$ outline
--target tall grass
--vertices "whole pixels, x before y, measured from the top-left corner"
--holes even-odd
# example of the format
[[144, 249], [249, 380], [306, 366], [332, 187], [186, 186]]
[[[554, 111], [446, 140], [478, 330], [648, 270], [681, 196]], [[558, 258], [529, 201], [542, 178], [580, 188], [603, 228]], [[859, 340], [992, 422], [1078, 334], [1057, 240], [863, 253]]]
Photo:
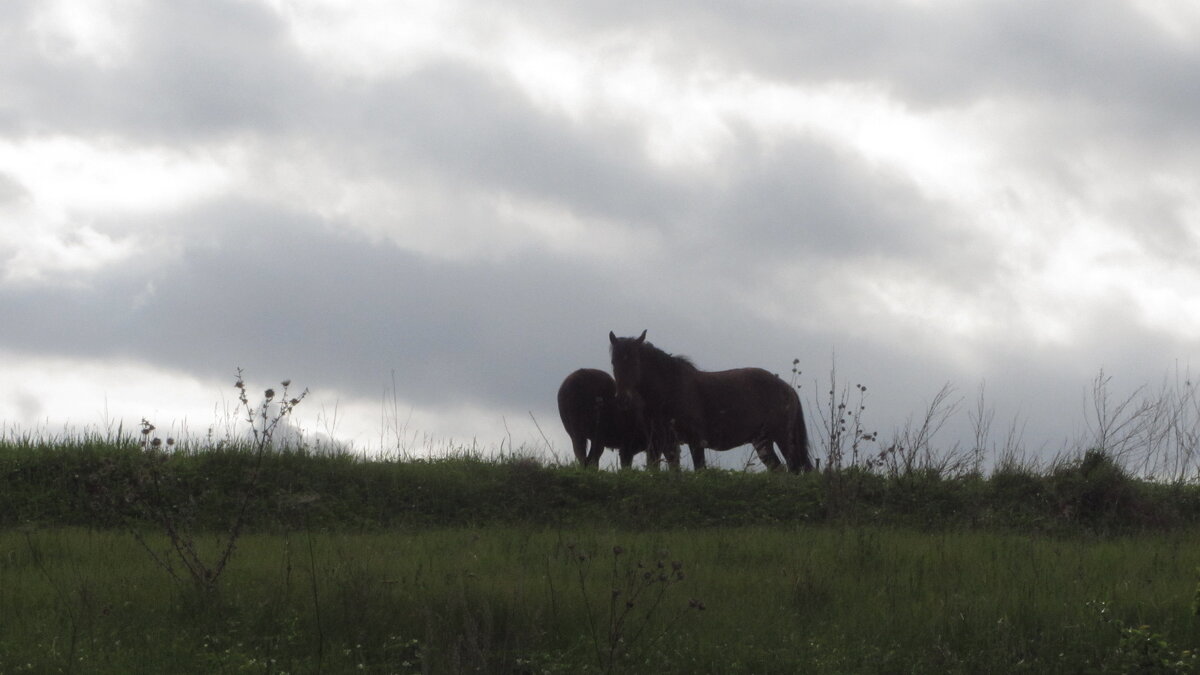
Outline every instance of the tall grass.
[[[1006, 471], [1050, 472], [1080, 460], [1086, 452], [1102, 452], [1127, 475], [1163, 483], [1194, 484], [1200, 481], [1200, 381], [1184, 370], [1165, 376], [1158, 387], [1141, 386], [1122, 396], [1113, 391], [1111, 377], [1101, 370], [1084, 393], [1083, 433], [1057, 450], [1048, 448], [1032, 454], [1025, 448], [1021, 423], [1017, 418], [1000, 435], [994, 434], [995, 411], [986, 400], [986, 387], [981, 385], [973, 405], [965, 411], [972, 432], [969, 439], [943, 439], [940, 434], [949, 421], [962, 416], [964, 400], [949, 383], [943, 386], [922, 410], [888, 435], [876, 430], [869, 420], [867, 386], [840, 381], [835, 363], [828, 374], [828, 386], [818, 382], [815, 389], [823, 395], [808, 402], [815, 440], [828, 470], [856, 469], [893, 475], [933, 471], [948, 477]], [[800, 372], [794, 364], [791, 382], [798, 387]]]
[[[0, 672], [194, 672], [339, 673], [576, 672], [749, 673], [780, 672], [1106, 672], [1136, 656], [1123, 628], [1149, 626], [1174, 657], [1200, 645], [1200, 629], [1190, 607], [1196, 579], [1195, 531], [1112, 539], [1051, 539], [982, 532], [927, 533], [875, 527], [779, 526], [629, 532], [607, 528], [427, 528], [371, 534], [301, 532], [245, 536], [217, 594], [170, 582], [126, 535], [75, 529], [0, 531]], [[649, 595], [638, 597], [619, 636], [609, 632], [615, 579], [675, 567], [686, 573], [665, 587], [653, 614]]]

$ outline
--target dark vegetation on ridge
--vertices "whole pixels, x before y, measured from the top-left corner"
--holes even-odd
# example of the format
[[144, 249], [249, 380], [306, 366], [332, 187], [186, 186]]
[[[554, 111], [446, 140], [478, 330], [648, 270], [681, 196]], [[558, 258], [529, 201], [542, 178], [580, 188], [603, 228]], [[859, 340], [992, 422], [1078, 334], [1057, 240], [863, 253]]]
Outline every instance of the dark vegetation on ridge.
[[990, 528], [1052, 533], [1115, 533], [1183, 527], [1200, 523], [1200, 485], [1136, 480], [1100, 450], [1041, 473], [1022, 469], [947, 477], [930, 469], [895, 475], [852, 468], [803, 476], [715, 470], [701, 472], [591, 471], [519, 457], [486, 459], [471, 455], [425, 460], [370, 459], [345, 453], [319, 453], [302, 449], [268, 450], [222, 445], [196, 449], [143, 449], [133, 442], [80, 439], [62, 442], [0, 442], [0, 528], [24, 524], [117, 527], [143, 520], [153, 527], [155, 505], [194, 528], [227, 528], [230, 510], [247, 503], [246, 528], [268, 532], [300, 527], [375, 529], [398, 527], [511, 524], [545, 526], [601, 525], [638, 530], [643, 529], [803, 523], [887, 524], [925, 528]]

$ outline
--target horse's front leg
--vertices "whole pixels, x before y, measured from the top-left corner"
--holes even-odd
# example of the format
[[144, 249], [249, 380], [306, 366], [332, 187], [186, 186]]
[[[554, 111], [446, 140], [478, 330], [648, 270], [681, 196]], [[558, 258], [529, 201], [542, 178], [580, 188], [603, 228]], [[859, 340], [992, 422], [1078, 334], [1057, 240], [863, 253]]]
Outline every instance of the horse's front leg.
[[648, 470], [656, 471], [660, 471], [663, 456], [661, 450], [652, 443], [646, 450], [646, 466]]
[[638, 449], [626, 446], [622, 446], [618, 448], [618, 452], [621, 469], [628, 469], [632, 467], [633, 459]]
[[647, 470], [655, 471], [659, 471], [663, 454], [658, 440], [652, 431], [649, 436], [647, 445], [645, 449]]
[[668, 466], [671, 470], [676, 472], [680, 470], [680, 449], [677, 443], [673, 441], [668, 444], [667, 450], [664, 453]]
[[674, 440], [674, 436], [664, 424], [653, 424], [648, 432], [649, 442], [647, 449], [647, 469], [658, 471], [664, 457], [667, 461], [668, 466], [673, 469], [678, 469], [679, 459], [678, 448]]
[[702, 470], [707, 467], [705, 451], [705, 447], [697, 442], [691, 441], [687, 443], [692, 457], [694, 470]]
[[666, 423], [657, 427], [656, 431], [655, 442], [661, 454], [665, 459], [670, 470], [675, 471], [680, 471], [680, 450], [679, 439], [672, 423]]

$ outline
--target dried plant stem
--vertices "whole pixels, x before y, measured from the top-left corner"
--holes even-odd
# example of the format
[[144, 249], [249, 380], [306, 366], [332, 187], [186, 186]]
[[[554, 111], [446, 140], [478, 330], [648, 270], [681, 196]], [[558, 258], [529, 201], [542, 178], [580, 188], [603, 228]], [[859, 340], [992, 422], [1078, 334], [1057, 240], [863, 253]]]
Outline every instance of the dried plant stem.
[[[148, 552], [154, 562], [177, 581], [183, 581], [172, 560], [178, 561], [196, 587], [212, 590], [232, 557], [246, 524], [251, 504], [258, 496], [265, 455], [281, 423], [307, 395], [307, 389], [294, 399], [288, 396], [289, 381], [283, 381], [277, 410], [273, 413], [271, 407], [276, 398], [274, 389], [266, 389], [262, 403], [257, 406], [251, 405], [239, 367], [235, 386], [239, 391], [239, 400], [252, 434], [253, 463], [248, 476], [242, 484], [234, 512], [223, 535], [217, 540], [221, 542], [216, 559], [210, 564], [197, 548], [194, 537], [186, 530], [188, 520], [182, 510], [183, 500], [163, 484], [165, 479], [172, 479], [168, 455], [162, 450], [163, 442], [153, 434], [155, 426], [143, 418], [141, 431], [143, 450], [141, 464], [123, 504], [118, 499], [119, 516], [140, 546]], [[122, 509], [131, 504], [153, 520], [167, 537], [170, 553], [162, 554], [149, 544], [136, 521]], [[168, 438], [165, 445], [171, 447], [175, 442]]]

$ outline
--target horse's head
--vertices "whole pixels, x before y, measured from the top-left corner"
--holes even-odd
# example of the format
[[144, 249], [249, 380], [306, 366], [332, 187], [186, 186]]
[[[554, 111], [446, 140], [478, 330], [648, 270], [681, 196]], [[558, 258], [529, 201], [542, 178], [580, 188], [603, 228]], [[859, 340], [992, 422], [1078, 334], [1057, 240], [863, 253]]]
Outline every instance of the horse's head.
[[638, 338], [618, 338], [611, 330], [609, 335], [612, 366], [618, 400], [625, 402], [633, 401], [637, 389], [642, 382], [642, 349], [646, 336], [645, 329]]

